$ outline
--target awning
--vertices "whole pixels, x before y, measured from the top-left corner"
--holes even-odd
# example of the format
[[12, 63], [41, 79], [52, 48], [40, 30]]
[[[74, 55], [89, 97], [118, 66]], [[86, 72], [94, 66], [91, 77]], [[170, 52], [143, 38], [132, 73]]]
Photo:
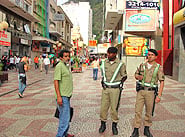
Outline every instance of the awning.
[[173, 21], [174, 25], [180, 24], [181, 23], [185, 21], [185, 8], [184, 8], [180, 10], [175, 13], [174, 16]]
[[33, 35], [32, 40], [39, 41], [47, 42], [52, 44], [56, 44], [56, 41], [54, 41], [50, 39], [44, 37], [38, 36], [34, 36]]
[[49, 33], [58, 37], [62, 37], [62, 33], [61, 35], [58, 31], [53, 31], [49, 30]]

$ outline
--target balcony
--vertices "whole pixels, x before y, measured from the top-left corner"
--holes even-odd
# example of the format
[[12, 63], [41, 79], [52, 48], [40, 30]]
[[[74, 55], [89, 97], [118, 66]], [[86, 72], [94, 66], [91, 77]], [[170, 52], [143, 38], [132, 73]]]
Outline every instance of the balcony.
[[123, 5], [124, 7], [123, 3], [124, 3], [123, 1], [115, 0], [106, 0], [106, 4], [105, 7], [106, 5], [105, 9], [106, 7], [105, 14], [105, 30], [114, 30], [117, 25], [123, 14]]
[[22, 1], [10, 0], [0, 0], [0, 5], [4, 6], [5, 7], [11, 11], [22, 17], [27, 20], [31, 22], [37, 22], [37, 19], [32, 16], [31, 11], [31, 6], [26, 9], [24, 7]]

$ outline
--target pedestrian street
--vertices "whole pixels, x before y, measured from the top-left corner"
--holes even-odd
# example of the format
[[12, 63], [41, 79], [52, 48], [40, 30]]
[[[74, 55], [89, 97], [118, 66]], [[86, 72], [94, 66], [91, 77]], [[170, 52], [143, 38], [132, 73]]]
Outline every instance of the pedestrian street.
[[[55, 137], [57, 132], [58, 120], [54, 116], [56, 107], [55, 92], [53, 82], [53, 75], [54, 69], [50, 68], [48, 74], [33, 69], [27, 73], [27, 87], [24, 93], [24, 98], [18, 98], [18, 82], [17, 73], [13, 70], [8, 72], [9, 78], [8, 82], [3, 83], [0, 89], [0, 137]], [[70, 127], [69, 133], [73, 134], [77, 137], [112, 137], [112, 131], [111, 126], [112, 122], [109, 115], [107, 123], [107, 129], [103, 134], [99, 134], [98, 131], [100, 124], [99, 114], [100, 112], [101, 92], [102, 88], [101, 86], [100, 73], [97, 81], [94, 81], [92, 77], [92, 68], [83, 69], [83, 73], [73, 73], [74, 88], [73, 95], [71, 99], [71, 105], [74, 109], [74, 113]], [[161, 102], [156, 105], [155, 114], [153, 118], [153, 124], [151, 128], [154, 137], [185, 137], [185, 84], [178, 82], [166, 77], [165, 86]], [[135, 101], [136, 95], [134, 74], [128, 74], [128, 78], [125, 83], [123, 93], [122, 93], [119, 111], [118, 137], [129, 137], [133, 131], [132, 124], [134, 116]], [[144, 137], [143, 132], [143, 126], [140, 130], [140, 137]]]

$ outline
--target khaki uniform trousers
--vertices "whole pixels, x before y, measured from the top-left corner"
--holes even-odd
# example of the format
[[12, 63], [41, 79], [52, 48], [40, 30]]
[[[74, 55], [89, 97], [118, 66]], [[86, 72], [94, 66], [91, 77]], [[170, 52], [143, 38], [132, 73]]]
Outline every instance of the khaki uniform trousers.
[[102, 97], [101, 102], [100, 117], [101, 121], [105, 121], [106, 122], [108, 114], [109, 106], [110, 108], [110, 112], [112, 121], [117, 123], [119, 119], [118, 116], [118, 109], [117, 111], [119, 96], [120, 96], [120, 92], [119, 88], [107, 88], [104, 90], [102, 90]]
[[154, 98], [154, 91], [141, 90], [138, 92], [137, 93], [135, 108], [135, 112], [134, 127], [136, 128], [140, 128], [141, 124], [142, 116], [143, 107], [145, 104], [145, 113], [144, 126], [149, 126], [149, 128], [152, 124], [152, 113]]

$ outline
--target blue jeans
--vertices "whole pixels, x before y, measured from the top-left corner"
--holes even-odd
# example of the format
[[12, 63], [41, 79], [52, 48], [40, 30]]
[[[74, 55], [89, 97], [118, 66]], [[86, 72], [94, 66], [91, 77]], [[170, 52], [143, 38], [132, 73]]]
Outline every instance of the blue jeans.
[[57, 137], [63, 137], [67, 136], [68, 128], [69, 130], [70, 115], [70, 99], [68, 97], [62, 96], [62, 106], [57, 105], [59, 106], [57, 106], [59, 110], [60, 114], [59, 115], [59, 121], [58, 132], [56, 136]]
[[21, 76], [25, 76], [26, 78], [26, 75], [24, 74], [18, 74], [19, 88], [19, 93], [22, 95], [26, 87], [26, 84], [22, 83], [20, 77]]
[[93, 68], [93, 79], [96, 80], [97, 80], [98, 70], [98, 68]]

